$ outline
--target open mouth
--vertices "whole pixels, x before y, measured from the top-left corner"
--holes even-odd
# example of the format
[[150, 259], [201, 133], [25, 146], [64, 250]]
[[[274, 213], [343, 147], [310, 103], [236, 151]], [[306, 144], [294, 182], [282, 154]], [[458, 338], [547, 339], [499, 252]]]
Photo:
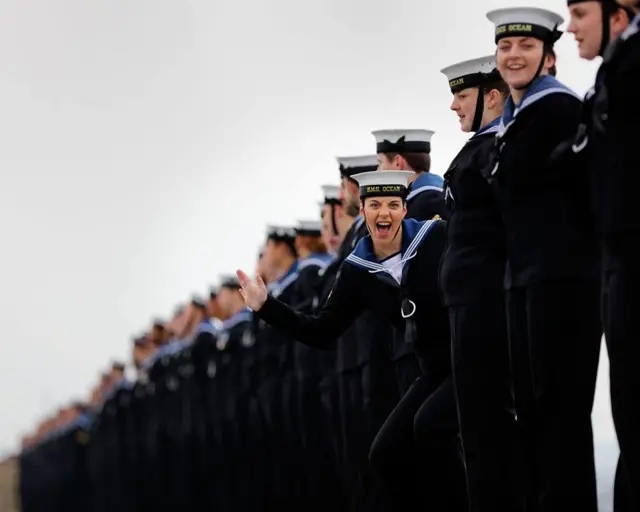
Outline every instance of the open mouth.
[[381, 237], [385, 237], [389, 235], [390, 233], [391, 227], [391, 223], [389, 222], [376, 222], [376, 231], [378, 236]]

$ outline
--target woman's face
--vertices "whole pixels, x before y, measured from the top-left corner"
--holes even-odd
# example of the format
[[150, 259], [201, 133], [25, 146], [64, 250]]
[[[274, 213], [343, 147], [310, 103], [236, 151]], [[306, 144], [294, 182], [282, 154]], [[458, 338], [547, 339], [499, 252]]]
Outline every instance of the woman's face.
[[578, 44], [579, 54], [582, 59], [592, 60], [598, 56], [602, 43], [602, 7], [600, 1], [594, 0], [580, 2], [569, 6], [570, 20], [568, 31], [573, 34], [575, 39]]
[[473, 87], [475, 88], [467, 88], [455, 93], [454, 94], [450, 109], [458, 115], [461, 130], [466, 133], [471, 132], [475, 115], [477, 100], [479, 92], [479, 88]]
[[335, 208], [335, 214], [331, 205], [325, 204], [322, 210], [322, 227], [321, 232], [323, 241], [328, 250], [331, 254], [335, 254], [340, 246], [341, 240], [339, 234], [337, 236], [334, 232], [333, 220], [332, 215], [336, 215], [336, 223], [340, 212], [341, 208]]
[[365, 199], [361, 208], [361, 212], [365, 219], [371, 235], [374, 245], [383, 246], [388, 244], [395, 239], [399, 231], [402, 221], [406, 214], [406, 206], [400, 197], [371, 197]]
[[[525, 86], [534, 79], [544, 52], [544, 45], [542, 41], [538, 39], [530, 37], [517, 37], [506, 37], [498, 41], [496, 56], [498, 70], [504, 80], [512, 90]], [[547, 57], [541, 74], [547, 74], [549, 69], [553, 64], [553, 58]]]

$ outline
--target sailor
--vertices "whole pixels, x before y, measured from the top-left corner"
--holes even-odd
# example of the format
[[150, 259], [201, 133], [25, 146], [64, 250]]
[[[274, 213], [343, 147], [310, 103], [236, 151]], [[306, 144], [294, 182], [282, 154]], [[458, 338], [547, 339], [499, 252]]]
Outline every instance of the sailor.
[[[332, 470], [332, 459], [328, 457], [329, 442], [325, 436], [320, 390], [321, 366], [323, 353], [297, 342], [293, 348], [295, 363], [295, 373], [297, 382], [296, 405], [300, 438], [299, 462], [301, 466], [301, 473], [304, 478], [304, 508], [324, 509], [332, 503], [328, 501], [322, 507], [320, 501], [333, 498], [324, 489], [327, 474]], [[298, 264], [298, 278], [295, 284], [294, 298], [291, 304], [296, 310], [311, 313], [315, 292], [325, 270], [334, 258], [327, 251], [322, 235], [322, 222], [318, 220], [305, 220], [299, 222], [295, 229], [295, 246], [299, 257]]]
[[[411, 336], [424, 373], [396, 408], [378, 436], [383, 463], [379, 468], [397, 509], [419, 507], [421, 503], [435, 503], [437, 508], [447, 504], [449, 511], [466, 509], [462, 466], [457, 445], [458, 430], [453, 386], [450, 371], [449, 331], [446, 310], [441, 304], [438, 283], [438, 267], [445, 241], [445, 224], [441, 220], [419, 221], [405, 218], [408, 181], [413, 175], [407, 171], [374, 171], [353, 176], [360, 184], [361, 213], [370, 232], [346, 259], [325, 305], [318, 315], [308, 315], [294, 310], [271, 295], [260, 277], [252, 280], [242, 270], [238, 273], [245, 302], [259, 317], [303, 343], [320, 348], [331, 348], [335, 341], [364, 310], [371, 310], [395, 324], [402, 325], [406, 320], [413, 325], [406, 330]], [[430, 443], [415, 449], [413, 427], [415, 414], [422, 405], [430, 419], [431, 435], [421, 437]], [[378, 463], [375, 442], [371, 457], [374, 464]], [[418, 455], [425, 457], [417, 463]]]
[[[258, 392], [260, 404], [267, 424], [270, 455], [270, 462], [273, 466], [269, 476], [271, 481], [267, 483], [270, 494], [265, 507], [280, 507], [294, 503], [300, 496], [300, 475], [295, 466], [299, 448], [296, 437], [296, 416], [291, 406], [295, 403], [294, 392], [296, 388], [293, 367], [293, 339], [282, 332], [262, 323], [262, 327], [255, 338], [260, 355], [259, 365], [261, 370], [260, 382]], [[270, 293], [286, 303], [292, 303], [295, 297], [295, 283], [298, 277], [298, 256], [295, 246], [295, 228], [288, 226], [268, 226], [266, 243], [263, 256], [265, 272], [275, 277], [269, 285]]]
[[445, 175], [445, 195], [449, 212], [447, 227], [447, 244], [441, 264], [440, 281], [445, 304], [448, 308], [452, 339], [452, 361], [464, 458], [465, 462], [470, 511], [516, 512], [522, 508], [523, 501], [515, 464], [516, 434], [511, 390], [505, 304], [503, 286], [506, 257], [504, 230], [499, 207], [487, 179], [492, 169], [492, 151], [504, 102], [510, 91], [496, 69], [494, 55], [464, 61], [444, 68], [441, 72], [446, 76], [453, 97], [450, 109], [458, 115], [461, 130], [466, 133], [474, 133], [451, 163]]
[[633, 362], [637, 355], [636, 343], [640, 330], [634, 309], [640, 290], [640, 272], [638, 268], [640, 221], [636, 206], [638, 196], [634, 192], [639, 186], [636, 130], [635, 123], [640, 104], [637, 99], [637, 80], [640, 76], [640, 17], [636, 16], [638, 1], [582, 1], [568, 0], [571, 19], [569, 29], [578, 41], [580, 57], [591, 60], [598, 55], [604, 56], [593, 89], [587, 94], [582, 123], [571, 149], [580, 164], [589, 168], [591, 181], [592, 214], [591, 219], [598, 236], [602, 255], [602, 317], [610, 364], [610, 386], [612, 413], [620, 450], [620, 458], [616, 476], [615, 509], [626, 510], [622, 502], [627, 501], [630, 510], [640, 510], [640, 492], [635, 484], [640, 477], [640, 441], [637, 434], [640, 422], [637, 412], [637, 404], [640, 397], [640, 380]]
[[[332, 350], [321, 351], [321, 379], [319, 384], [323, 415], [325, 455], [329, 460], [331, 470], [324, 485], [326, 489], [325, 496], [330, 503], [329, 508], [338, 509], [346, 503], [346, 491], [342, 488], [344, 468], [343, 459], [343, 431], [341, 419], [340, 396], [340, 375], [337, 371], [337, 350]], [[354, 218], [346, 214], [342, 204], [339, 185], [323, 185], [322, 189], [324, 198], [322, 205], [322, 235], [329, 253], [334, 256], [334, 260], [324, 269], [319, 272], [319, 280], [313, 294], [311, 312], [315, 312], [323, 305], [342, 260], [335, 259], [349, 229], [353, 224]]]
[[[344, 342], [349, 338], [341, 338], [338, 344], [338, 360], [342, 365], [342, 408], [347, 436], [346, 445], [349, 450], [348, 456], [350, 475], [346, 480], [353, 508], [371, 510], [380, 503], [374, 476], [371, 472], [368, 455], [371, 443], [388, 415], [406, 389], [399, 392], [395, 387], [397, 363], [392, 362], [392, 354], [408, 355], [412, 372], [410, 376], [411, 383], [418, 375], [417, 363], [411, 347], [405, 347], [402, 330], [398, 333], [386, 319], [370, 311], [364, 311], [361, 316], [353, 325], [356, 331], [355, 343]], [[343, 244], [341, 250], [346, 250], [341, 256], [345, 259], [361, 239], [369, 233], [361, 213], [360, 189], [353, 176], [358, 173], [370, 172], [378, 169], [379, 155], [339, 158], [342, 183], [342, 200], [348, 214], [358, 215], [346, 237], [350, 241]], [[393, 352], [394, 341], [399, 340], [400, 350]], [[400, 369], [399, 375], [407, 374]], [[356, 478], [355, 484], [351, 478]]]
[[435, 132], [427, 129], [393, 129], [391, 130], [377, 130], [372, 132], [376, 140], [376, 150], [378, 155], [379, 169], [386, 170], [409, 170], [415, 173], [410, 182], [409, 194], [407, 198], [408, 218], [414, 218], [418, 220], [427, 220], [438, 216], [446, 220], [447, 214], [443, 190], [444, 185], [442, 177], [431, 172], [431, 139]]
[[[438, 217], [446, 219], [448, 215], [443, 190], [444, 182], [442, 177], [430, 172], [431, 164], [431, 139], [435, 132], [424, 129], [396, 129], [392, 130], [378, 130], [372, 132], [376, 140], [376, 150], [378, 155], [379, 169], [386, 170], [411, 170], [415, 173], [410, 182], [409, 193], [407, 197], [407, 218], [413, 218], [420, 221]], [[403, 396], [420, 374], [412, 347], [405, 342], [406, 336], [402, 330], [395, 329], [392, 336], [391, 357], [394, 363], [399, 396]]]
[[564, 20], [556, 13], [538, 8], [517, 7], [491, 11], [486, 15], [495, 26], [496, 57], [498, 70], [510, 89], [497, 134], [495, 164], [491, 172], [497, 188], [506, 233], [508, 262], [505, 283], [507, 289], [509, 339], [517, 418], [524, 456], [529, 500], [535, 510], [545, 511], [571, 509], [596, 512], [597, 503], [591, 419], [601, 338], [596, 246], [585, 217], [588, 211], [588, 186], [583, 166], [555, 166], [550, 155], [565, 141], [573, 137], [580, 119], [581, 102], [574, 92], [549, 74], [556, 64], [552, 46], [562, 36], [557, 27]]

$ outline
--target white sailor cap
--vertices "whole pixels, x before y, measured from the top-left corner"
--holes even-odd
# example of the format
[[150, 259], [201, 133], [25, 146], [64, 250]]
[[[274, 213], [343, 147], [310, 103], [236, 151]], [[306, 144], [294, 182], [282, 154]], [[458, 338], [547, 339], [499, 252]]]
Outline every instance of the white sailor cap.
[[435, 132], [427, 129], [392, 129], [388, 130], [377, 130], [372, 132], [376, 139], [376, 150], [378, 154], [383, 153], [430, 153], [431, 149], [431, 139]]
[[267, 227], [267, 238], [277, 241], [282, 240], [290, 239], [295, 237], [295, 229], [292, 227], [277, 226], [271, 225]]
[[408, 192], [409, 181], [415, 174], [411, 171], [382, 170], [353, 175], [353, 179], [358, 182], [360, 189], [360, 198], [363, 199], [367, 197], [380, 196], [396, 196], [405, 198]]
[[220, 282], [219, 288], [225, 288], [238, 289], [241, 287], [237, 276], [232, 274], [222, 275], [219, 280]]
[[304, 221], [299, 221], [298, 225], [295, 229], [297, 235], [306, 236], [320, 236], [321, 234], [322, 223], [320, 221], [310, 220], [302, 220]]
[[498, 77], [496, 69], [496, 59], [494, 55], [489, 55], [482, 57], [464, 61], [444, 68], [440, 71], [447, 77], [452, 93], [458, 92], [464, 89], [476, 87], [480, 87], [492, 79]]
[[322, 188], [324, 200], [325, 204], [326, 203], [332, 202], [337, 200], [339, 203], [340, 199], [340, 187], [337, 185], [323, 185]]
[[565, 21], [561, 16], [554, 12], [545, 9], [534, 7], [513, 7], [494, 10], [487, 13], [487, 17], [495, 26], [495, 40], [496, 44], [500, 39], [507, 37], [518, 36], [533, 37], [552, 44], [556, 42], [563, 33], [556, 28]]
[[350, 177], [355, 174], [372, 171], [378, 169], [378, 162], [377, 155], [365, 155], [361, 156], [336, 157], [340, 167], [341, 176]]

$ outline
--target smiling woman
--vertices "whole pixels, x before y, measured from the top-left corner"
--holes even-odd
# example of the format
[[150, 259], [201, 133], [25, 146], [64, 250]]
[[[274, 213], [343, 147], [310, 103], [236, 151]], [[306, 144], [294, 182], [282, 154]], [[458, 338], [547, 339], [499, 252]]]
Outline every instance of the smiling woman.
[[537, 8], [508, 8], [486, 14], [495, 26], [496, 57], [498, 70], [509, 86], [511, 95], [506, 102], [498, 129], [495, 158], [491, 178], [497, 189], [507, 242], [508, 331], [516, 410], [527, 471], [529, 500], [536, 510], [577, 510], [595, 512], [597, 508], [591, 419], [601, 335], [597, 271], [597, 249], [592, 232], [584, 220], [589, 210], [589, 191], [583, 165], [560, 165], [550, 157], [560, 145], [572, 142], [580, 120], [581, 103], [576, 94], [548, 73], [556, 61], [552, 56], [553, 45], [562, 34], [556, 29], [563, 19], [555, 13]]
[[316, 348], [331, 348], [337, 339], [364, 310], [372, 311], [406, 332], [406, 343], [414, 349], [420, 365], [421, 374], [396, 407], [381, 429], [372, 446], [370, 457], [372, 465], [387, 486], [397, 509], [414, 509], [419, 503], [426, 508], [425, 499], [449, 504], [448, 511], [466, 511], [463, 468], [457, 444], [458, 428], [454, 392], [451, 378], [450, 337], [447, 313], [441, 302], [438, 281], [438, 269], [445, 242], [445, 222], [440, 220], [420, 221], [405, 219], [408, 182], [413, 173], [406, 171], [375, 171], [357, 174], [351, 178], [358, 182], [363, 215], [370, 235], [362, 239], [344, 262], [325, 305], [317, 315], [309, 315], [294, 310], [269, 294], [261, 278], [252, 281], [245, 273], [238, 271], [246, 304], [263, 320], [288, 334], [300, 342]]
[[388, 171], [384, 172], [373, 172], [357, 174], [353, 178], [360, 184], [360, 195], [362, 199], [360, 212], [363, 216], [371, 236], [376, 257], [381, 260], [400, 252], [401, 246], [401, 237], [397, 236], [401, 233], [402, 221], [407, 214], [406, 201], [406, 196], [408, 192], [406, 184], [413, 176], [413, 172], [407, 171]]

